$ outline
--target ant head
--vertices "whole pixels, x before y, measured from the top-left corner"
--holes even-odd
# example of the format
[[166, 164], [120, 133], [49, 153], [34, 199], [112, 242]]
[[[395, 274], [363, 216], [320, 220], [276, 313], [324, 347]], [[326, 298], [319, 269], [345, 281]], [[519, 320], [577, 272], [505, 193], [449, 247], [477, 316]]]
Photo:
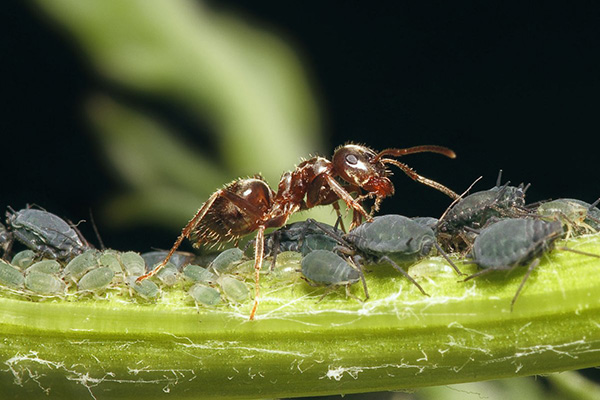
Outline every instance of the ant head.
[[391, 182], [387, 177], [391, 174], [386, 168], [384, 163], [378, 157], [377, 153], [370, 149], [364, 146], [352, 144], [346, 144], [336, 149], [332, 160], [335, 172], [345, 181], [349, 183], [357, 186], [379, 197], [385, 197], [393, 194], [394, 188]]

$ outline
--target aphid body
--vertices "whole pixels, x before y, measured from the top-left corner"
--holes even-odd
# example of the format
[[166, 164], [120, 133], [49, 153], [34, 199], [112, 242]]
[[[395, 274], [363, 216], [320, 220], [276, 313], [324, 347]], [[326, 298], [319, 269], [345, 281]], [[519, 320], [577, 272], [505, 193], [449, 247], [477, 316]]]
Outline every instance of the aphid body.
[[15, 239], [19, 241], [29, 248], [46, 257], [61, 259], [69, 259], [85, 251], [89, 246], [74, 227], [70, 225], [58, 216], [43, 210], [33, 209], [23, 209], [19, 211], [7, 211], [7, 222]]
[[529, 264], [528, 270], [523, 279], [512, 301], [512, 307], [531, 272], [539, 264], [539, 258], [543, 253], [552, 249], [555, 241], [564, 235], [563, 227], [560, 221], [547, 221], [536, 219], [513, 218], [499, 221], [483, 229], [474, 242], [471, 256], [473, 260], [482, 270], [466, 278], [468, 280], [495, 270], [509, 270], [517, 266]]

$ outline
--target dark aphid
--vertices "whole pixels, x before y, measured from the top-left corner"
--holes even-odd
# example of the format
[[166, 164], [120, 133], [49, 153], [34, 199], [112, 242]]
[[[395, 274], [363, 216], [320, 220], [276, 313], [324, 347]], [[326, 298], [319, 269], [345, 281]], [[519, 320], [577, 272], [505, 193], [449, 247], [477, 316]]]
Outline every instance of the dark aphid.
[[17, 211], [7, 211], [7, 223], [12, 233], [13, 237], [35, 252], [44, 257], [60, 259], [69, 259], [81, 253], [90, 247], [88, 243], [75, 228], [56, 215], [43, 210], [35, 209], [24, 209]]
[[363, 223], [343, 237], [348, 242], [368, 261], [377, 263], [386, 262], [390, 264], [414, 284], [422, 293], [427, 295], [422, 288], [405, 270], [398, 266], [396, 262], [415, 262], [430, 254], [434, 246], [458, 274], [462, 274], [437, 243], [434, 232], [430, 227], [418, 223], [409, 218], [399, 215], [390, 214], [376, 217], [371, 222]]
[[562, 223], [556, 220], [550, 222], [537, 219], [528, 219], [514, 218], [499, 221], [482, 230], [475, 240], [472, 249], [472, 262], [477, 264], [482, 270], [466, 278], [465, 281], [498, 270], [508, 270], [521, 265], [530, 265], [511, 303], [511, 309], [531, 272], [539, 263], [539, 258], [543, 253], [552, 249], [556, 240], [564, 235]]
[[349, 286], [352, 284], [362, 280], [365, 293], [365, 300], [369, 299], [369, 295], [363, 273], [360, 267], [348, 263], [344, 258], [333, 252], [326, 250], [315, 250], [306, 255], [302, 260], [301, 264], [302, 268], [302, 273], [309, 283], [313, 283], [316, 285], [324, 285], [333, 288], [344, 285], [348, 296], [353, 297], [349, 291]]
[[294, 251], [300, 253], [304, 256], [315, 250], [326, 250], [333, 251], [339, 242], [335, 239], [344, 233], [336, 227], [323, 223], [318, 223], [312, 219], [306, 220], [288, 224], [277, 230], [265, 236], [265, 254], [273, 257], [271, 265], [271, 270], [275, 267], [278, 254], [285, 251]]
[[525, 204], [525, 194], [528, 187], [522, 184], [517, 187], [509, 185], [509, 181], [501, 186], [501, 170], [497, 179], [496, 186], [488, 190], [476, 192], [461, 198], [453, 203], [440, 219], [437, 226], [438, 239], [448, 248], [452, 250], [461, 250], [472, 243], [472, 237], [470, 231], [484, 227], [488, 221], [494, 218], [511, 218], [522, 217], [526, 215]]
[[593, 215], [596, 209], [599, 217], [600, 211], [594, 205], [575, 199], [556, 199], [558, 200], [546, 201], [541, 203], [536, 210], [537, 214], [543, 218], [551, 220], [559, 219], [567, 229], [567, 239], [573, 234], [596, 233], [600, 227], [600, 220]]
[[439, 220], [437, 218], [431, 217], [412, 217], [411, 219], [415, 222], [419, 224], [430, 228], [433, 230], [435, 230], [437, 226]]
[[5, 226], [1, 223], [0, 224], [0, 250], [2, 250], [2, 257], [4, 257], [10, 248], [11, 244], [11, 237], [10, 233]]

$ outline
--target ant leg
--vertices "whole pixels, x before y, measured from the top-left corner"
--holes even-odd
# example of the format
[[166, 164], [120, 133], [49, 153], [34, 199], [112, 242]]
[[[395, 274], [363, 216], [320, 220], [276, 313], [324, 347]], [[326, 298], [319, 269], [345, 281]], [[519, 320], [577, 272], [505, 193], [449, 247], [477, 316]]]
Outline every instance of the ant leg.
[[332, 190], [334, 191], [336, 195], [346, 203], [348, 207], [359, 213], [363, 216], [369, 221], [372, 219], [359, 202], [356, 201], [336, 180], [332, 177], [328, 175], [323, 175]]
[[347, 232], [344, 225], [343, 219], [341, 213], [340, 207], [338, 202], [337, 201], [331, 204], [334, 209], [338, 218], [337, 217], [336, 224], [340, 223], [339, 224], [340, 228], [344, 233], [348, 233]]
[[259, 283], [260, 275], [260, 271], [262, 267], [264, 252], [264, 236], [265, 226], [263, 225], [258, 226], [256, 239], [255, 246], [255, 262], [254, 266], [255, 272], [255, 295], [253, 308], [252, 308], [249, 319], [253, 321], [258, 305], [259, 292], [260, 288]]
[[186, 237], [188, 237], [191, 231], [206, 214], [216, 199], [223, 194], [223, 190], [221, 189], [211, 195], [211, 196], [197, 212], [193, 218], [188, 223], [183, 229], [180, 235], [163, 261], [152, 270], [136, 279], [136, 283], [153, 276], [157, 273], [167, 264], [174, 253]]

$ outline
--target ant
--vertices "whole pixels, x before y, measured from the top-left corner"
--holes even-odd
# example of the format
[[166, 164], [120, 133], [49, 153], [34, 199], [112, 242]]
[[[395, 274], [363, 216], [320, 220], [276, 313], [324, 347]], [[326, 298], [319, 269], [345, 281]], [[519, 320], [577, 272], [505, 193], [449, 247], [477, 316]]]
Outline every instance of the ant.
[[[213, 193], [184, 228], [164, 260], [152, 270], [136, 279], [140, 281], [154, 275], [166, 264], [185, 238], [189, 238], [195, 248], [203, 245], [212, 246], [231, 241], [236, 241], [241, 237], [256, 231], [255, 248], [255, 298], [249, 320], [254, 319], [258, 304], [259, 292], [259, 277], [264, 255], [264, 229], [283, 226], [293, 213], [321, 205], [332, 205], [339, 217], [338, 200], [342, 199], [353, 212], [352, 226], [360, 225], [363, 217], [369, 222], [384, 198], [394, 194], [394, 186], [388, 177], [392, 174], [386, 167], [388, 163], [399, 168], [413, 180], [434, 188], [455, 199], [459, 197], [455, 192], [436, 182], [418, 174], [405, 164], [392, 158], [414, 153], [427, 152], [439, 153], [450, 158], [457, 157], [453, 151], [445, 147], [432, 145], [417, 146], [403, 149], [387, 149], [377, 153], [364, 145], [346, 144], [336, 149], [331, 161], [326, 158], [317, 156], [301, 162], [293, 171], [286, 172], [282, 175], [276, 192], [270, 188], [260, 175], [236, 180]], [[369, 214], [362, 206], [364, 199], [375, 197], [374, 206]], [[350, 193], [356, 193], [358, 197], [353, 197]], [[362, 195], [362, 189], [368, 193]]]

